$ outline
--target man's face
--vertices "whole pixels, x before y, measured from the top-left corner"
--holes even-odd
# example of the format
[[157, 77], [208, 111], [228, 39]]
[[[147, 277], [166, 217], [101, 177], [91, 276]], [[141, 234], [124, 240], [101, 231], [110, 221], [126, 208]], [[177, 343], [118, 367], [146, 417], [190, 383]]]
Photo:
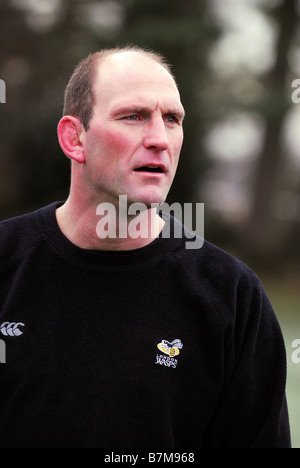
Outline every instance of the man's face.
[[141, 202], [150, 207], [151, 203], [164, 203], [176, 172], [183, 139], [182, 123], [184, 112], [176, 85], [170, 74], [159, 64], [134, 53], [123, 53], [111, 56], [99, 67], [94, 86], [94, 91], [96, 100], [88, 131], [83, 134], [83, 146], [85, 154], [85, 174], [88, 190], [94, 195], [96, 204], [105, 201], [117, 204], [119, 195], [127, 195], [128, 203]]

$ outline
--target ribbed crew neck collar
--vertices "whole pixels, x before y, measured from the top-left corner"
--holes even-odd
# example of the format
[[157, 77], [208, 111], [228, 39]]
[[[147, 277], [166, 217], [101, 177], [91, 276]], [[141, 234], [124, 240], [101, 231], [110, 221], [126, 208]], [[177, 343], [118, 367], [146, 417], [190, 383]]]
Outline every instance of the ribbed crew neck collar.
[[[65, 202], [55, 202], [37, 211], [38, 219], [44, 235], [47, 237], [53, 248], [67, 259], [93, 266], [125, 266], [140, 265], [146, 262], [153, 262], [162, 257], [168, 249], [170, 243], [168, 237], [163, 234], [166, 232], [172, 232], [172, 228], [174, 224], [174, 218], [166, 213], [160, 213], [165, 222], [165, 226], [159, 236], [146, 246], [132, 250], [92, 250], [80, 248], [74, 244], [63, 234], [58, 225], [56, 218], [55, 210]], [[178, 240], [182, 242], [182, 239], [175, 239]]]

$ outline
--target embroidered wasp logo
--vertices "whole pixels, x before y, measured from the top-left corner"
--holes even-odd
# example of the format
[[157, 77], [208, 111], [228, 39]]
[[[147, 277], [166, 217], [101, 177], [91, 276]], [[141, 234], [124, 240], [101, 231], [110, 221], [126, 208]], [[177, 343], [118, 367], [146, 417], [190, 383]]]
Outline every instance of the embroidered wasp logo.
[[181, 341], [182, 340], [176, 339], [175, 340], [171, 342], [171, 343], [166, 340], [162, 340], [162, 342], [157, 345], [158, 349], [164, 353], [165, 354], [171, 357], [171, 358], [178, 355], [180, 352], [179, 350], [183, 348], [183, 345]]

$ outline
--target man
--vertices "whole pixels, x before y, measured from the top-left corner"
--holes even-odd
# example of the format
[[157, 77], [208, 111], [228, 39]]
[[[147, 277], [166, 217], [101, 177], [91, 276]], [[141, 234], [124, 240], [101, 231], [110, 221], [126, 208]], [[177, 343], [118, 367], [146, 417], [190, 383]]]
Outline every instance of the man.
[[[66, 89], [64, 115], [58, 124], [58, 136], [62, 150], [71, 160], [71, 185], [68, 199], [0, 224], [0, 327], [6, 347], [6, 363], [0, 366], [0, 447], [75, 448], [203, 448], [209, 447], [250, 448], [290, 447], [289, 426], [285, 395], [286, 368], [284, 342], [275, 315], [258, 278], [245, 265], [206, 241], [200, 249], [185, 249], [185, 242], [190, 233], [171, 216], [157, 213], [155, 206], [164, 202], [175, 174], [183, 138], [184, 111], [176, 84], [167, 64], [160, 56], [137, 48], [126, 48], [98, 52], [88, 57], [75, 70]], [[137, 220], [137, 214], [121, 214], [121, 197], [126, 196], [128, 210], [134, 203], [142, 203], [145, 208], [138, 214], [137, 235], [130, 235], [130, 223]], [[173, 235], [179, 225], [182, 236]]]
[[[104, 52], [98, 54], [107, 66], [101, 66], [94, 82], [94, 102], [92, 114], [88, 122], [84, 123], [83, 110], [76, 109], [77, 97], [72, 95], [77, 88], [79, 69], [67, 89], [64, 116], [57, 127], [60, 144], [64, 152], [73, 161], [71, 189], [67, 202], [57, 210], [57, 220], [62, 231], [74, 244], [87, 249], [116, 249], [125, 250], [141, 247], [154, 239], [143, 236], [135, 240], [128, 237], [113, 239], [107, 237], [101, 243], [95, 229], [95, 218], [97, 206], [102, 202], [111, 203], [118, 209], [119, 195], [126, 194], [129, 204], [136, 202], [143, 203], [150, 208], [151, 204], [164, 202], [175, 174], [183, 138], [182, 124], [184, 113], [179, 94], [173, 78], [165, 67], [148, 55], [130, 51], [111, 54]], [[157, 236], [162, 226], [162, 220], [157, 214], [152, 229]], [[87, 61], [95, 61], [95, 57], [91, 56]], [[80, 68], [88, 67], [85, 61]], [[149, 213], [145, 212], [148, 221]]]

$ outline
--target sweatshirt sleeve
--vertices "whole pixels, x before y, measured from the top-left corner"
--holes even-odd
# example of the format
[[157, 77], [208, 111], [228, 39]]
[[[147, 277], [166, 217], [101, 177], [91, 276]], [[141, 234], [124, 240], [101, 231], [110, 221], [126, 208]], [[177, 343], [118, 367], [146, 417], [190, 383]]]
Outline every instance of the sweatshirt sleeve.
[[228, 334], [228, 343], [224, 365], [224, 384], [213, 420], [207, 433], [206, 443], [208, 447], [243, 448], [291, 448], [289, 421], [285, 391], [286, 383], [286, 354], [284, 342], [280, 327], [268, 298], [258, 278], [253, 274], [249, 280], [249, 276], [238, 282], [235, 293], [235, 303], [231, 307], [235, 312], [231, 318], [231, 325]]

